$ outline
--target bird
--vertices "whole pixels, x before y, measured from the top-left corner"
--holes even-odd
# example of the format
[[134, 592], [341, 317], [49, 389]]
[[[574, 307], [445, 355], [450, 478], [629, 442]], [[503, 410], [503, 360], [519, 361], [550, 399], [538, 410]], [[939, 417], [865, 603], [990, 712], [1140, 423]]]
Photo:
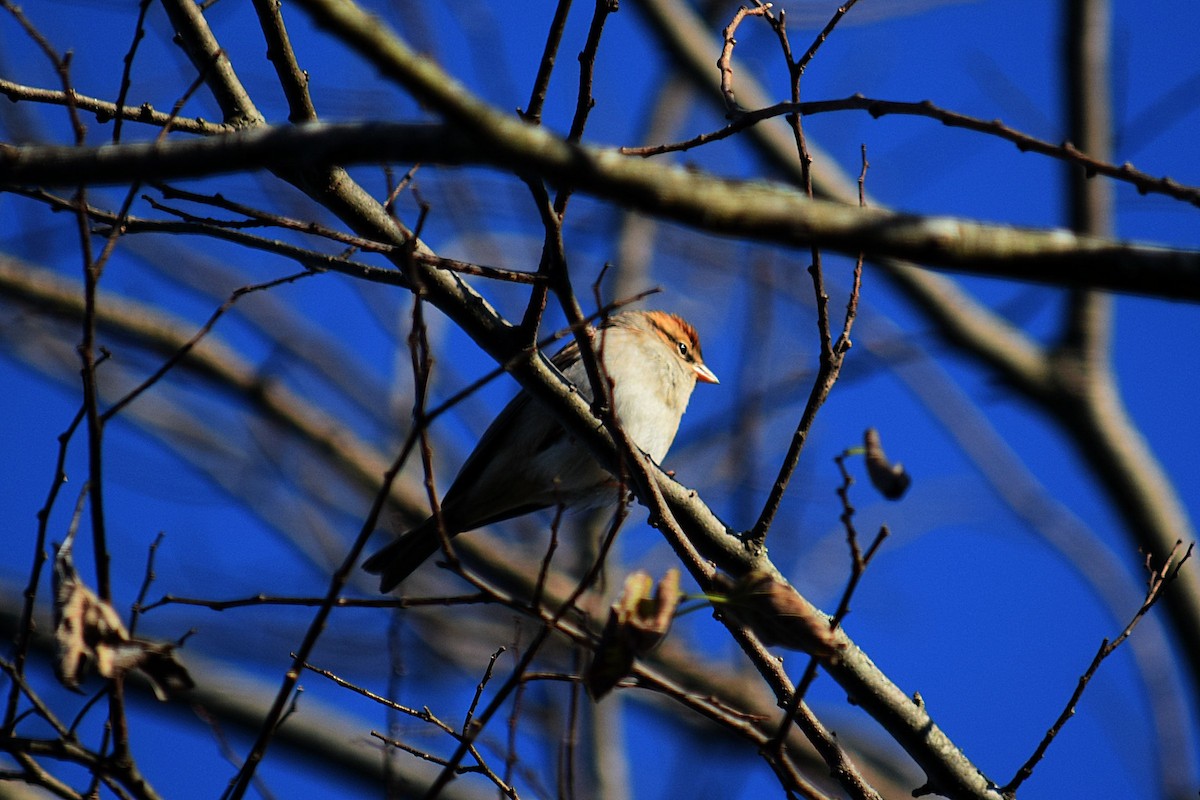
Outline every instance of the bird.
[[[446, 534], [450, 536], [550, 507], [599, 507], [618, 500], [616, 479], [598, 464], [586, 446], [575, 439], [539, 401], [522, 389], [494, 419], [464, 463], [440, 504], [440, 518]], [[720, 381], [704, 361], [697, 331], [679, 315], [659, 310], [638, 310], [609, 315], [595, 328], [593, 341], [601, 358], [602, 373], [612, 381], [612, 400], [617, 420], [635, 445], [659, 463], [667, 454], [697, 382], [716, 384]], [[437, 517], [432, 516], [366, 559], [362, 568], [380, 576], [380, 592], [388, 593], [441, 548]], [[551, 357], [551, 363], [590, 401], [590, 384], [577, 342], [572, 342]]]

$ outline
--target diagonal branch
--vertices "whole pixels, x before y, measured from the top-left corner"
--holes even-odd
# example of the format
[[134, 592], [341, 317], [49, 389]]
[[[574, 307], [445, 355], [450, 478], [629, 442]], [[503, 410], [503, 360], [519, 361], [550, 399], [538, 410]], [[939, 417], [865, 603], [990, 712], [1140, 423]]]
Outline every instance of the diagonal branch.
[[[516, 357], [509, 370], [528, 392], [559, 416], [570, 432], [609, 469], [617, 468], [618, 451], [607, 430], [597, 423], [587, 404], [538, 353], [522, 357], [513, 327], [501, 317], [458, 276], [414, 266], [421, 271], [427, 300], [440, 308], [491, 356], [503, 364]], [[834, 632], [843, 658], [829, 673], [888, 730], [925, 770], [931, 786], [950, 797], [996, 797], [993, 786], [946, 736], [921, 707], [891, 683], [841, 631]], [[730, 573], [741, 574], [756, 566], [778, 574], [763, 553], [750, 553], [696, 495], [657, 470], [650, 473], [677, 523], [700, 553]], [[350, 4], [305, 0], [304, 5], [325, 25], [353, 44], [365, 38], [428, 77], [448, 81], [432, 64], [419, 60], [377, 20]], [[399, 235], [379, 204], [370, 202], [361, 188], [348, 179], [334, 186], [309, 184], [310, 193], [363, 235], [386, 238]], [[384, 59], [379, 65], [389, 75], [400, 66]], [[519, 122], [506, 130], [531, 132]], [[462, 88], [450, 81], [449, 88], [458, 91]], [[368, 55], [378, 57], [380, 52], [368, 50]], [[813, 608], [813, 618], [821, 617]]]

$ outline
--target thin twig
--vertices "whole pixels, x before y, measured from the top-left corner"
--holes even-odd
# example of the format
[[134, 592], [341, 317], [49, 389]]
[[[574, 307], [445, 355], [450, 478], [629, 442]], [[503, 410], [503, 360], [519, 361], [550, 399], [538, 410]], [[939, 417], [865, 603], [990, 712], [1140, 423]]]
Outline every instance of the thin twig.
[[469, 774], [482, 774], [489, 778], [505, 797], [516, 799], [518, 795], [513, 787], [493, 771], [481, 760], [475, 766], [455, 765], [451, 767], [449, 760], [436, 756], [400, 741], [383, 735], [373, 730], [371, 735], [390, 746], [404, 751], [414, 756], [447, 769], [452, 769], [456, 775]]
[[[305, 607], [318, 606], [326, 602], [326, 598], [314, 596], [300, 597], [274, 596], [260, 593], [249, 597], [226, 600], [184, 597], [167, 594], [155, 602], [139, 607], [142, 614], [166, 605], [178, 605], [202, 607], [219, 612], [237, 608], [267, 606], [294, 606]], [[333, 605], [338, 608], [401, 608], [468, 605], [488, 602], [490, 597], [482, 592], [468, 595], [450, 596], [439, 595], [428, 597], [382, 597], [376, 598], [338, 597]]]
[[577, 600], [596, 578], [602, 567], [615, 536], [627, 513], [627, 504], [621, 503], [616, 513], [593, 564], [549, 620], [544, 623], [520, 657], [512, 673], [483, 711], [476, 718], [477, 724], [471, 730], [464, 733], [461, 743], [442, 771], [426, 793], [427, 800], [437, 797], [453, 775], [454, 770], [468, 751], [479, 734], [511, 694], [523, 684], [521, 677], [564, 615], [574, 608]]
[[[558, 797], [564, 800], [575, 800], [576, 775], [575, 770], [578, 751], [580, 718], [580, 703], [582, 695], [582, 684], [580, 679], [569, 681], [569, 698], [566, 711], [565, 733], [560, 740], [557, 775], [558, 789]], [[583, 648], [575, 647], [573, 651], [573, 673], [577, 676], [581, 676], [586, 662]], [[532, 677], [527, 674], [521, 677], [527, 681]], [[546, 679], [540, 673], [536, 679]]]
[[559, 503], [556, 507], [554, 516], [550, 526], [550, 540], [542, 559], [531, 600], [531, 604], [535, 607], [539, 607], [542, 602], [547, 578], [549, 574], [552, 561], [558, 545], [560, 528], [566, 508], [563, 504]]
[[818, 50], [851, 7], [855, 5], [858, 0], [849, 0], [838, 8], [833, 15], [802, 57], [795, 64], [795, 70], [802, 74], [812, 60]]
[[207, 322], [185, 343], [153, 373], [101, 415], [102, 422], [107, 422], [160, 380], [174, 367], [187, 357], [190, 352], [209, 334], [219, 319], [243, 296], [293, 282], [319, 273], [308, 270], [258, 284], [240, 287], [233, 292], [228, 299], [211, 314]]
[[[50, 515], [60, 491], [67, 479], [65, 465], [69, 443], [84, 418], [85, 410], [81, 407], [67, 428], [58, 437], [58, 449], [53, 477], [44, 503], [37, 513], [37, 530], [29, 578], [23, 593], [24, 600], [18, 626], [13, 657], [13, 669], [16, 675], [23, 676], [25, 662], [34, 631], [33, 616], [42, 570], [46, 560], [46, 545]], [[10, 687], [2, 730], [4, 736], [11, 736], [15, 728], [20, 690], [15, 681]]]
[[[584, 46], [579, 55], [580, 70], [575, 112], [567, 138], [568, 142], [577, 142], [581, 140], [591, 109], [596, 105], [592, 93], [596, 57], [598, 52], [601, 36], [607, 19], [617, 8], [616, 0], [595, 0], [594, 12]], [[556, 202], [556, 208], [561, 215], [562, 211], [560, 202]]]
[[721, 129], [701, 134], [684, 141], [657, 145], [620, 147], [622, 154], [645, 157], [688, 150], [727, 138], [769, 119], [797, 112], [806, 116], [850, 110], [866, 111], [874, 118], [892, 115], [915, 116], [933, 119], [947, 127], [964, 129], [1012, 142], [1021, 152], [1032, 152], [1083, 167], [1089, 175], [1101, 175], [1131, 184], [1142, 194], [1160, 194], [1200, 207], [1200, 187], [1182, 184], [1167, 176], [1155, 176], [1136, 168], [1128, 161], [1120, 165], [1101, 160], [1081, 150], [1070, 142], [1052, 143], [1015, 129], [998, 119], [988, 120], [952, 111], [936, 105], [930, 100], [910, 102], [865, 97], [860, 93], [841, 99], [806, 101], [798, 103], [782, 102], [764, 108], [744, 111]]
[[160, 531], [151, 544], [148, 551], [143, 579], [139, 592], [131, 608], [130, 619], [128, 626], [128, 631], [131, 636], [136, 633], [136, 627], [140, 613], [143, 610], [146, 596], [156, 576], [154, 565], [158, 549], [165, 537], [165, 532]]
[[[758, 520], [747, 536], [750, 541], [760, 543], [764, 541], [780, 505], [818, 412], [838, 379], [850, 342], [850, 333], [857, 311], [862, 259], [860, 255], [844, 318], [841, 333], [835, 347], [832, 335], [820, 248], [814, 244], [811, 248], [812, 261], [809, 268], [815, 299], [819, 345], [819, 368], [803, 412]], [[776, 18], [765, 5], [761, 13], [776, 32], [789, 68], [793, 106], [800, 105], [800, 87], [805, 59], [794, 63], [782, 18]], [[800, 161], [804, 191], [811, 200], [814, 196], [810, 156], [803, 131], [802, 116], [798, 111], [788, 115], [787, 119], [792, 129]], [[825, 30], [830, 31], [845, 12], [846, 5], [837, 12]], [[820, 36], [809, 52], [814, 53], [822, 40]], [[864, 181], [866, 165], [864, 149], [863, 176]]]
[[557, 60], [558, 51], [565, 28], [572, 0], [559, 0], [549, 30], [537, 73], [526, 109], [520, 112], [525, 121], [539, 125], [552, 73]]
[[383, 476], [368, 513], [353, 544], [342, 563], [331, 578], [326, 596], [311, 623], [262, 725], [258, 736], [242, 767], [232, 781], [223, 796], [232, 800], [243, 797], [254, 777], [257, 766], [261, 761], [276, 731], [277, 724], [298, 681], [301, 668], [314, 648], [343, 589], [368, 540], [376, 528], [390, 496], [392, 486], [415, 446], [417, 435], [411, 430], [404, 443]]
[[729, 24], [723, 30], [723, 44], [721, 54], [716, 63], [720, 76], [720, 88], [724, 99], [727, 118], [737, 119], [745, 112], [737, 102], [733, 87], [732, 55], [736, 42], [734, 36], [738, 28], [747, 16], [762, 16], [769, 12], [770, 3], [753, 8], [739, 7]]
[[[139, 0], [137, 17], [132, 40], [130, 46], [123, 59], [123, 68], [118, 96], [114, 105], [118, 109], [125, 107], [125, 103], [131, 84], [131, 74], [138, 47], [145, 34], [145, 19], [152, 0]], [[120, 141], [123, 122], [122, 116], [115, 115], [112, 140], [115, 144]], [[174, 114], [171, 114], [171, 122], [174, 123]]]
[[1182, 542], [1178, 541], [1164, 559], [1161, 567], [1154, 569], [1151, 564], [1151, 556], [1147, 553], [1145, 561], [1147, 572], [1147, 591], [1141, 605], [1121, 633], [1113, 640], [1104, 639], [1088, 667], [1078, 680], [1076, 687], [1063, 710], [1030, 757], [1001, 791], [1007, 797], [1013, 797], [1022, 783], [1032, 775], [1034, 769], [1067, 722], [1075, 714], [1076, 708], [1085, 690], [1101, 665], [1131, 634], [1141, 620], [1161, 597], [1171, 582], [1175, 580], [1183, 566], [1193, 553], [1194, 543], [1189, 544], [1181, 558], [1175, 559], [1182, 546]]
[[[195, 704], [192, 711], [207, 725], [221, 755], [228, 763], [236, 769], [240, 769], [243, 763], [231, 744], [222, 727], [219, 719], [200, 704]], [[256, 777], [254, 782], [256, 788], [262, 797], [266, 798], [272, 796], [261, 777]]]
[[232, 125], [195, 118], [173, 118], [171, 114], [157, 110], [149, 102], [136, 106], [120, 106], [111, 102], [76, 93], [71, 97], [61, 91], [23, 85], [0, 77], [0, 93], [13, 102], [23, 101], [62, 106], [72, 102], [81, 110], [94, 114], [97, 120], [102, 123], [117, 119], [139, 122], [160, 127], [170, 122], [176, 130], [191, 134], [214, 135], [227, 134], [236, 129]]
[[500, 646], [491, 656], [484, 674], [477, 686], [471, 702], [464, 718], [462, 729], [464, 735], [470, 727], [474, 718], [474, 714], [486, 686], [492, 676], [497, 659], [506, 651], [506, 647]]
[[[847, 542], [851, 556], [851, 573], [830, 623], [831, 630], [839, 627], [849, 612], [851, 600], [867, 567], [890, 532], [886, 525], [882, 526], [864, 554], [860, 545], [857, 529], [853, 522], [855, 510], [849, 499], [849, 488], [854, 482], [845, 465], [846, 452], [834, 458], [843, 480], [837, 491], [842, 507], [841, 520], [846, 531]], [[811, 657], [797, 686], [796, 696], [803, 699], [816, 676], [819, 659]], [[780, 729], [776, 739], [782, 741], [784, 730]], [[797, 702], [793, 698], [793, 708]]]

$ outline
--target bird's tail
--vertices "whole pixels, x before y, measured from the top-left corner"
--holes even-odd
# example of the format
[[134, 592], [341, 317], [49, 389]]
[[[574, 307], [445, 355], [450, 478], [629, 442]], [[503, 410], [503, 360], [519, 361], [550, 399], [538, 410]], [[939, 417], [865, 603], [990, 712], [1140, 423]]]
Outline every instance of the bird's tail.
[[434, 521], [430, 520], [416, 528], [407, 532], [368, 558], [363, 565], [365, 571], [380, 575], [380, 592], [388, 593], [405, 579], [418, 567], [441, 549], [441, 541]]

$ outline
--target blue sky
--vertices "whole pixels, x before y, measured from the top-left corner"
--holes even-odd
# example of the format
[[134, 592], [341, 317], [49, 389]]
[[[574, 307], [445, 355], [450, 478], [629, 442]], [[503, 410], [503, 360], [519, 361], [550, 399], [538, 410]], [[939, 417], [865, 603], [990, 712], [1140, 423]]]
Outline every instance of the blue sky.
[[[809, 443], [770, 544], [773, 558], [800, 590], [825, 609], [835, 606], [848, 569], [832, 459], [874, 425], [916, 480], [902, 503], [879, 501], [861, 479], [853, 491], [861, 532], [887, 523], [892, 533], [857, 593], [847, 630], [902, 689], [920, 692], [937, 722], [982, 770], [1003, 784], [1025, 759], [1059, 711], [1102, 638], [1115, 636], [1141, 600], [1140, 560], [1107, 498], [1067, 439], [1036, 409], [934, 336], [928, 323], [869, 268], [853, 351]], [[118, 606], [128, 607], [142, 579], [147, 544], [165, 531], [152, 595], [318, 594], [367, 511], [366, 499], [307, 451], [200, 378], [178, 374], [108, 428], [106, 489]], [[696, 324], [721, 387], [699, 387], [667, 464], [735, 528], [751, 525], [802, 406], [815, 361], [807, 253], [755, 246], [662, 223], [656, 230], [651, 283], [665, 289], [650, 304], [681, 311]], [[804, 76], [804, 98], [868, 97], [932, 102], [1055, 141], [1062, 139], [1058, 5], [1017, 2], [914, 2], [887, 6], [863, 0], [832, 35]], [[242, 300], [214, 332], [245, 358], [389, 456], [401, 435], [409, 377], [403, 342], [408, 304], [402, 293], [325, 274]], [[1193, 796], [1199, 786], [1198, 691], [1155, 652], [1163, 630], [1151, 617], [1128, 646], [1104, 664], [1071, 722], [1020, 794], [1021, 798]], [[845, 170], [856, 174], [862, 144], [869, 153], [868, 192], [889, 208], [1046, 228], [1064, 224], [1060, 163], [930, 120], [844, 112], [808, 118], [805, 132]], [[71, 326], [51, 329], [58, 351], [33, 334], [20, 307], [0, 297], [0, 515], [13, 554], [0, 568], [6, 598], [17, 598], [56, 456], [56, 441], [79, 405]], [[1114, 161], [1200, 185], [1196, 140], [1199, 6], [1183, 3], [1113, 6]], [[1193, 412], [1200, 316], [1190, 304], [1122, 296], [1116, 300], [1112, 355], [1125, 404], [1194, 520], [1200, 517], [1200, 420]], [[382, 17], [495, 107], [511, 110], [526, 103], [552, 4], [472, 2], [431, 7], [397, 3], [376, 8]], [[202, 238], [132, 237], [120, 246], [102, 288], [168, 311], [196, 328], [235, 287], [297, 271], [285, 260]], [[432, 208], [424, 238], [441, 254], [514, 268], [535, 268], [541, 235], [527, 193], [513, 177], [485, 169], [435, 170], [418, 172], [419, 189]], [[146, 632], [171, 639], [196, 627], [185, 653], [200, 659], [230, 657], [273, 692], [311, 613], [294, 609], [224, 611], [168, 607], [145, 616]], [[609, 20], [602, 43], [589, 143], [641, 144], [665, 63], [633, 0]], [[323, 120], [420, 119], [428, 116], [285, 3], [290, 32]], [[135, 746], [147, 773], [175, 797], [215, 797], [231, 774], [209, 730], [187, 711], [169, 716], [139, 704]], [[59, 50], [70, 50], [80, 92], [112, 98], [133, 22], [128, 10], [82, 1], [30, 4], [25, 10]], [[701, 746], [670, 751], [665, 778], [635, 769], [634, 796], [772, 797], [778, 785], [759, 759], [700, 737]], [[0, 251], [77, 282], [81, 263], [70, 220], [16, 195], [0, 194]], [[338, 612], [317, 653], [326, 664], [380, 691], [387, 686], [386, 612]], [[403, 698], [458, 716], [488, 656], [506, 637], [473, 643], [471, 669], [422, 665], [417, 655], [447, 656], [410, 627]], [[222, 0], [207, 16], [270, 123], [288, 116], [248, 4]], [[1193, 249], [1200, 235], [1196, 208], [1117, 184], [1115, 227], [1119, 237]], [[164, 13], [154, 5], [129, 98], [167, 109], [194, 75], [171, 44]], [[573, 200], [564, 233], [579, 287], [587, 287], [614, 252], [622, 218], [611, 206], [580, 196]], [[963, 277], [962, 286], [1038, 340], [1055, 335], [1064, 301], [1058, 289]], [[443, 485], [515, 384], [500, 378], [441, 422]], [[342, 775], [323, 775], [279, 747], [261, 770], [276, 796], [358, 796], [367, 790]], [[435, 395], [443, 399], [492, 367], [473, 345], [435, 314]], [[300, 194], [265, 175], [187, 184], [301, 217], [317, 213]], [[573, 108], [576, 61], [591, 10], [578, 3], [568, 28], [545, 119], [549, 128], [565, 131]], [[782, 100], [787, 89], [773, 33], [748, 20], [737, 37], [742, 68]], [[813, 707], [841, 737], [878, 745], [882, 733], [824, 676], [813, 687]], [[51, 88], [55, 77], [8, 16], [0, 18], [0, 77]], [[761, 176], [765, 168], [736, 137], [675, 159], [724, 176]], [[665, 545], [636, 513], [618, 544], [623, 564], [660, 570], [671, 562]], [[361, 737], [385, 719], [369, 702], [309, 679], [301, 712], [326, 704], [362, 721]], [[734, 445], [721, 431], [752, 389], [780, 382], [792, 388], [774, 394], [753, 437]], [[5, 142], [18, 138], [18, 120], [39, 140], [67, 141], [64, 112], [23, 103], [3, 122]], [[626, 735], [634, 755], [679, 733], [644, 704], [625, 701]], [[694, 614], [673, 633], [723, 664], [740, 658], [708, 615]], [[82, 437], [69, 452], [67, 485], [51, 519], [50, 539], [61, 540], [87, 467]], [[785, 2], [796, 48], [805, 46], [834, 5]], [[316, 347], [335, 347], [337, 365], [355, 376], [356, 401], [305, 364]], [[692, 97], [674, 139], [721, 127], [713, 106]], [[145, 376], [161, 359], [115, 340], [113, 371]], [[501, 311], [519, 316], [524, 295], [509, 287], [478, 284]], [[849, 261], [826, 259], [835, 308], [845, 301]], [[386, 189], [381, 169], [361, 166], [352, 172], [373, 193]], [[216, 119], [218, 112], [202, 91], [185, 113]], [[69, 709], [43, 662], [36, 685]], [[1001, 494], [1014, 486], [1034, 492], [1028, 505], [1016, 510]], [[88, 120], [91, 143], [108, 141], [112, 127]], [[888, 345], [912, 346], [916, 359], [897, 364]], [[1182, 718], [1166, 737], [1153, 726], [1175, 711]], [[117, 205], [120, 190], [95, 189], [94, 202]], [[989, 454], [983, 464], [967, 455], [963, 434]], [[805, 659], [787, 653], [788, 672], [798, 676]], [[455, 608], [430, 625], [453, 630]], [[751, 274], [773, 287], [769, 299], [748, 278]], [[552, 767], [534, 763], [550, 786]]]

